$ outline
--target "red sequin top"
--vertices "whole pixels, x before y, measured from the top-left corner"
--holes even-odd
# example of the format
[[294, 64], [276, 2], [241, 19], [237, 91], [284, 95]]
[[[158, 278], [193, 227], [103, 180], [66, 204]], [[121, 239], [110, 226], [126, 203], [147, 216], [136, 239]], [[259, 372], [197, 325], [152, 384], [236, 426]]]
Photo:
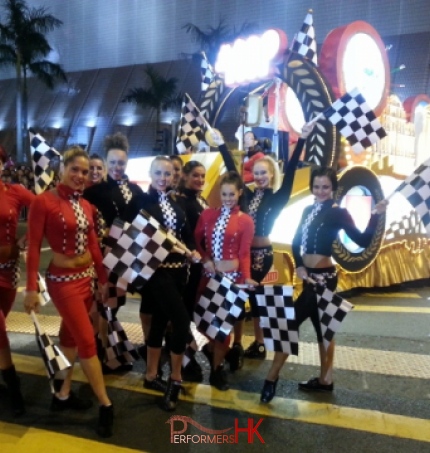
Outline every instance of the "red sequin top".
[[[53, 252], [60, 253], [67, 256], [75, 256], [77, 221], [69, 198], [75, 193], [71, 188], [62, 184], [58, 184], [56, 190], [46, 192], [37, 196], [31, 205], [28, 221], [29, 237], [27, 264], [27, 291], [37, 290], [37, 274], [39, 266], [41, 245], [45, 236]], [[97, 210], [85, 199], [79, 198], [79, 202], [88, 220], [88, 249], [92, 256], [99, 281], [103, 284], [107, 282], [107, 274], [102, 262], [102, 256], [96, 234], [94, 221]]]

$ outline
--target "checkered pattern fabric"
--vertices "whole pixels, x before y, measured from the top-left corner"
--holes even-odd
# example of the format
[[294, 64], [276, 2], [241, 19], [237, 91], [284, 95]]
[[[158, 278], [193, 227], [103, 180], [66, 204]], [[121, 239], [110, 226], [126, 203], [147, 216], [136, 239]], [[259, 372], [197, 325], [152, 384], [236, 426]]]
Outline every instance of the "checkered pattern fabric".
[[313, 18], [311, 10], [306, 16], [303, 24], [300, 31], [297, 34], [293, 42], [292, 51], [297, 53], [305, 57], [311, 61], [317, 66], [317, 45], [315, 35], [315, 30], [313, 24]]
[[117, 278], [116, 285], [122, 289], [127, 290], [128, 285], [132, 285], [134, 289], [140, 289], [151, 277], [158, 267], [166, 258], [176, 242], [174, 236], [169, 233], [152, 217], [143, 211], [141, 211], [130, 225], [116, 218], [110, 230], [109, 237], [115, 241], [110, 251], [108, 251], [103, 261], [105, 265]]
[[201, 91], [204, 92], [207, 90], [211, 83], [214, 79], [215, 75], [215, 72], [205, 56], [203, 56], [201, 62], [201, 72], [202, 78], [201, 87]]
[[36, 342], [39, 348], [50, 383], [52, 393], [54, 393], [54, 380], [60, 373], [69, 369], [71, 365], [67, 359], [57, 346], [53, 342], [41, 326], [36, 315], [33, 311], [31, 314], [35, 327]]
[[407, 215], [403, 216], [399, 221], [395, 221], [390, 224], [385, 233], [385, 239], [390, 240], [396, 238], [400, 238], [403, 236], [411, 234], [416, 234], [420, 233], [421, 229], [420, 217], [414, 209]]
[[198, 145], [200, 141], [204, 141], [204, 123], [192, 102], [185, 98], [182, 105], [180, 123], [176, 143], [176, 147], [179, 154], [185, 154], [190, 147]]
[[423, 163], [408, 177], [400, 185], [395, 191], [402, 194], [411, 204], [415, 209], [424, 225], [428, 234], [430, 234], [430, 158]]
[[76, 193], [69, 198], [75, 216], [76, 222], [75, 247], [75, 253], [78, 255], [84, 254], [87, 249], [88, 241], [88, 232], [89, 222], [82, 207], [79, 202], [81, 195], [80, 193]]
[[302, 253], [304, 254], [308, 252], [308, 237], [309, 227], [314, 219], [320, 211], [322, 208], [323, 204], [318, 202], [315, 202], [313, 206], [311, 211], [303, 223], [302, 228]]
[[176, 229], [176, 225], [177, 221], [176, 217], [176, 213], [169, 200], [167, 193], [158, 191], [158, 197], [159, 205], [161, 209], [163, 217], [163, 221], [164, 225], [169, 231], [174, 232]]
[[105, 348], [103, 361], [110, 369], [115, 369], [124, 364], [131, 363], [138, 359], [138, 354], [131, 342], [129, 340], [119, 320], [113, 315], [112, 311], [109, 307], [105, 307], [101, 312], [102, 316], [107, 320], [108, 333], [107, 340], [107, 345]]
[[198, 351], [198, 347], [197, 342], [191, 330], [189, 330], [187, 337], [185, 352], [182, 361], [182, 367], [186, 367], [195, 356], [196, 352]]
[[212, 240], [213, 258], [217, 260], [223, 260], [223, 248], [225, 233], [231, 214], [231, 210], [223, 205], [220, 210], [220, 214], [215, 224], [212, 234]]
[[43, 306], [51, 302], [51, 299], [46, 287], [46, 283], [44, 279], [40, 273], [38, 273], [37, 276], [38, 293], [39, 297], [40, 305]]
[[344, 299], [321, 284], [315, 284], [315, 290], [317, 294], [317, 302], [324, 347], [327, 349], [335, 334], [339, 329], [342, 322], [349, 311], [353, 308], [352, 304]]
[[194, 319], [197, 329], [212, 339], [223, 342], [230, 333], [235, 323], [243, 311], [248, 295], [237, 287], [233, 282], [221, 274], [217, 273], [216, 275], [210, 278], [206, 287], [196, 306], [194, 313]]
[[90, 277], [94, 278], [96, 277], [95, 270], [93, 266], [90, 266], [89, 268], [84, 271], [78, 273], [65, 275], [57, 275], [51, 274], [48, 270], [46, 273], [46, 278], [52, 281], [57, 282], [68, 282], [73, 281], [84, 278]]
[[51, 167], [52, 161], [55, 159], [61, 160], [61, 154], [50, 146], [41, 135], [30, 132], [30, 143], [33, 169], [34, 173], [35, 189], [36, 194], [42, 193], [49, 185], [53, 180], [54, 176], [54, 172]]
[[103, 239], [105, 234], [106, 224], [106, 223], [101, 212], [96, 208], [95, 209], [95, 223], [94, 221], [96, 232], [97, 237], [101, 242]]
[[339, 129], [340, 133], [348, 140], [353, 150], [358, 154], [387, 135], [386, 132], [358, 89], [354, 89], [337, 100], [326, 110], [323, 113], [328, 120]]
[[132, 197], [132, 193], [128, 185], [128, 184], [127, 180], [119, 180], [117, 182], [122, 195], [125, 202], [127, 204], [129, 203]]
[[256, 299], [259, 307], [260, 317], [260, 325], [263, 331], [265, 345], [268, 350], [276, 352], [280, 352], [288, 354], [298, 355], [298, 347], [299, 341], [298, 330], [295, 318], [295, 314], [294, 305], [292, 300], [293, 290], [292, 286], [282, 286], [264, 285], [256, 288]]
[[21, 273], [20, 268], [20, 263], [19, 258], [15, 260], [10, 260], [4, 263], [0, 263], [0, 269], [11, 269], [12, 271], [12, 288], [16, 288], [18, 287]]
[[256, 220], [256, 216], [259, 205], [260, 205], [264, 195], [264, 189], [255, 189], [253, 196], [249, 204], [248, 210], [248, 214], [253, 218], [255, 224]]

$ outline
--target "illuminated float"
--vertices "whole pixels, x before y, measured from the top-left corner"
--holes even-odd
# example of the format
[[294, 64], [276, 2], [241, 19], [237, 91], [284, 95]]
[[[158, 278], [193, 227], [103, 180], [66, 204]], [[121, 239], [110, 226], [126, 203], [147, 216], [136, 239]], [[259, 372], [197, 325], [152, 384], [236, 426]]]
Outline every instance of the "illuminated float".
[[[283, 31], [272, 29], [259, 36], [253, 36], [222, 45], [215, 70], [219, 71], [203, 93], [199, 106], [207, 122], [213, 127], [217, 127], [223, 115], [232, 105], [235, 90], [250, 87], [247, 99], [248, 126], [269, 124], [276, 131], [288, 132], [291, 141], [296, 140], [303, 124], [328, 108], [333, 101], [353, 88], [358, 87], [378, 117], [389, 136], [360, 153], [354, 151], [329, 121], [324, 118], [319, 121], [307, 141], [304, 159], [306, 163], [340, 168], [339, 188], [336, 197], [338, 203], [348, 208], [357, 225], [366, 226], [373, 205], [392, 192], [406, 176], [424, 160], [430, 144], [430, 99], [424, 95], [418, 95], [401, 103], [397, 96], [390, 95], [390, 70], [385, 46], [376, 30], [367, 22], [357, 21], [331, 31], [325, 39], [318, 57], [319, 67], [309, 58], [287, 49], [287, 36]], [[358, 248], [343, 234], [334, 242], [333, 250], [339, 273], [339, 289], [385, 286], [430, 277], [428, 240], [423, 227], [413, 208], [401, 195], [397, 194], [391, 200], [386, 216], [380, 220], [373, 242], [365, 249]], [[313, 202], [308, 188], [310, 167], [297, 169], [292, 195], [289, 203], [277, 220], [271, 236], [275, 251], [275, 265], [265, 281], [296, 284], [291, 249], [292, 238], [304, 207]], [[224, 170], [219, 153], [198, 154], [183, 157], [186, 161], [190, 158], [205, 161], [209, 176], [205, 194], [210, 199], [220, 171]], [[261, 96], [255, 87], [258, 80], [263, 85], [267, 99], [264, 114]], [[280, 80], [282, 84], [270, 84], [274, 77]], [[255, 64], [257, 54], [262, 57], [260, 65]]]

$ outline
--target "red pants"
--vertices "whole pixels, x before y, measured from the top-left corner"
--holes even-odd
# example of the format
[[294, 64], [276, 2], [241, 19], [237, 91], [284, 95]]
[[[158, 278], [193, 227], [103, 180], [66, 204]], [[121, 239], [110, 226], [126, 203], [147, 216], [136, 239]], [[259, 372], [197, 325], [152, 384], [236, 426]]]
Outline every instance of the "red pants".
[[[77, 347], [79, 357], [85, 359], [90, 358], [96, 355], [96, 345], [94, 335], [94, 331], [89, 314], [94, 298], [92, 277], [84, 277], [76, 280], [61, 282], [54, 281], [49, 278], [46, 279], [47, 289], [62, 319], [59, 333], [60, 345], [67, 348], [73, 348]], [[88, 267], [69, 269], [56, 267], [50, 264], [48, 272], [57, 277], [66, 277], [86, 271]]]
[[6, 331], [6, 318], [10, 311], [14, 302], [16, 294], [16, 289], [12, 289], [0, 286], [0, 349], [4, 349], [9, 347], [9, 342]]

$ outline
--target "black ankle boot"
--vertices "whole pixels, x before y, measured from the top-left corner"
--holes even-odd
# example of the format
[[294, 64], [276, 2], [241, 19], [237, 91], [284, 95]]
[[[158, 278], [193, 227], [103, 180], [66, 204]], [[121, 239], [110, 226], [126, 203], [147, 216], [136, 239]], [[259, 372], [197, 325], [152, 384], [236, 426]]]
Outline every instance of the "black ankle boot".
[[229, 385], [227, 380], [226, 373], [224, 369], [223, 365], [219, 365], [215, 370], [211, 369], [209, 380], [210, 385], [216, 388], [221, 391], [225, 391], [229, 389]]
[[25, 412], [25, 407], [23, 398], [21, 393], [20, 386], [20, 380], [17, 374], [14, 366], [12, 365], [11, 367], [5, 370], [1, 370], [1, 372], [3, 379], [6, 384], [10, 396], [11, 406], [12, 412], [14, 416], [22, 416]]
[[176, 381], [169, 378], [167, 386], [162, 402], [161, 406], [163, 410], [170, 411], [175, 411], [177, 403], [180, 391], [184, 389], [183, 388], [180, 381]]
[[112, 436], [113, 432], [112, 433], [113, 421], [113, 405], [108, 406], [99, 406], [99, 417], [97, 429], [97, 433], [100, 437], [107, 438]]
[[264, 380], [264, 385], [261, 394], [260, 401], [263, 403], [269, 403], [274, 397], [276, 392], [276, 388], [278, 381], [278, 379], [274, 381]]

